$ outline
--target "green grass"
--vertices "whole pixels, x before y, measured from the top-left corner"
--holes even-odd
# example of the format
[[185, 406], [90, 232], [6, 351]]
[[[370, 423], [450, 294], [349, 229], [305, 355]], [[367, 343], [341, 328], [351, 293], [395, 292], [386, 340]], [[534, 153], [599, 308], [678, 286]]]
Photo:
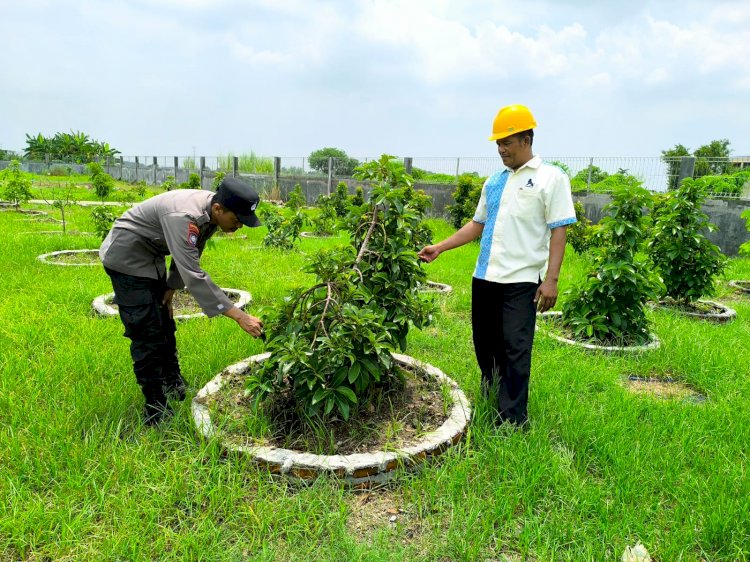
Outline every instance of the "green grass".
[[[364, 498], [325, 479], [303, 487], [273, 478], [242, 456], [224, 453], [216, 442], [201, 439], [193, 427], [188, 401], [178, 406], [175, 417], [158, 429], [140, 425], [142, 399], [132, 374], [127, 341], [117, 318], [95, 318], [90, 311], [93, 298], [112, 289], [101, 268], [69, 268], [43, 264], [35, 256], [56, 250], [98, 247], [96, 237], [19, 234], [51, 226], [11, 212], [2, 212], [0, 301], [0, 560], [467, 560], [619, 560], [625, 547], [641, 540], [656, 560], [731, 561], [750, 559], [750, 477], [747, 472], [750, 437], [750, 299], [729, 292], [726, 279], [750, 279], [750, 259], [733, 259], [716, 299], [737, 309], [738, 320], [723, 326], [690, 320], [665, 311], [652, 311], [655, 332], [663, 342], [660, 350], [634, 357], [591, 354], [559, 344], [539, 334], [535, 342], [528, 433], [496, 431], [488, 421], [487, 406], [480, 400], [467, 439], [437, 464]], [[479, 246], [471, 244], [443, 255], [427, 267], [429, 279], [453, 285], [453, 293], [437, 297], [440, 304], [433, 326], [410, 334], [408, 354], [433, 364], [458, 381], [472, 401], [478, 401], [479, 386], [470, 330], [470, 279]], [[305, 255], [257, 249], [266, 229], [240, 230], [248, 239], [216, 241], [204, 254], [203, 266], [220, 286], [251, 291], [251, 314], [278, 302], [292, 286], [311, 282], [301, 270]], [[263, 350], [260, 342], [249, 337], [226, 317], [179, 323], [178, 342], [184, 375], [198, 389], [226, 366]], [[628, 374], [671, 374], [709, 397], [701, 404], [630, 395], [621, 382]], [[563, 269], [562, 289], [584, 271], [582, 261], [569, 250]], [[70, 228], [91, 231], [87, 208], [72, 207]], [[309, 253], [339, 240], [302, 239], [299, 250]], [[432, 221], [440, 240], [452, 231], [444, 222]], [[402, 509], [395, 523], [388, 523], [388, 509]]]

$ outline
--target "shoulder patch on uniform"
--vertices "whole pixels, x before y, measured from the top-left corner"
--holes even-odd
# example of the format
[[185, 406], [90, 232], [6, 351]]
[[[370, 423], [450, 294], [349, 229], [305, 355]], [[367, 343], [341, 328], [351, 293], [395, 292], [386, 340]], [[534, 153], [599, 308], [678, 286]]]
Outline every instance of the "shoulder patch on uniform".
[[193, 223], [189, 223], [188, 227], [187, 240], [188, 245], [192, 247], [196, 247], [200, 231], [199, 227]]

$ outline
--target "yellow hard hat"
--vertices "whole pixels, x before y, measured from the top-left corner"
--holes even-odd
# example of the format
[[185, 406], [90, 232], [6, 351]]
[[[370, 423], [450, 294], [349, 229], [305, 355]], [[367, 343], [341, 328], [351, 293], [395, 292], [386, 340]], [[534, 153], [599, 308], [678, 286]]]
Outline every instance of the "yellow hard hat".
[[512, 135], [520, 132], [532, 129], [536, 127], [536, 121], [527, 106], [515, 104], [501, 108], [494, 119], [492, 130], [492, 134], [489, 138], [490, 141], [495, 141]]

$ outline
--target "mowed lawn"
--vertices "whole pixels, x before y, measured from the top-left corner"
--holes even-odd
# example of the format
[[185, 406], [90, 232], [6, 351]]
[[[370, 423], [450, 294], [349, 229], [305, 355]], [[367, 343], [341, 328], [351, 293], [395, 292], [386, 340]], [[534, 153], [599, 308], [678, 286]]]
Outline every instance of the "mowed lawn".
[[[714, 298], [736, 309], [739, 317], [727, 326], [692, 320], [664, 311], [649, 312], [662, 348], [639, 356], [594, 354], [560, 344], [540, 333], [535, 341], [530, 401], [531, 426], [528, 432], [497, 431], [488, 420], [486, 404], [481, 402], [470, 328], [470, 280], [479, 246], [472, 244], [450, 252], [426, 267], [431, 280], [453, 285], [453, 293], [438, 298], [438, 311], [430, 328], [410, 333], [408, 354], [438, 367], [458, 382], [478, 408], [467, 438], [438, 462], [383, 488], [359, 494], [325, 478], [304, 486], [269, 475], [242, 456], [226, 454], [218, 444], [198, 437], [186, 399], [169, 422], [156, 429], [141, 426], [142, 399], [131, 370], [128, 348], [119, 319], [94, 317], [91, 300], [112, 289], [102, 267], [63, 267], [41, 263], [36, 256], [55, 250], [97, 248], [97, 237], [34, 233], [60, 226], [12, 212], [0, 212], [0, 344], [0, 560], [268, 560], [423, 560], [428, 561], [619, 560], [625, 547], [642, 541], [655, 561], [733, 561], [750, 559], [750, 300], [727, 287], [728, 279], [750, 279], [750, 259], [733, 258]], [[202, 264], [220, 286], [252, 292], [251, 314], [278, 303], [292, 287], [312, 281], [302, 270], [306, 253], [347, 240], [301, 240], [300, 251], [285, 253], [259, 248], [265, 229], [241, 229], [247, 240], [217, 240], [206, 251]], [[197, 390], [226, 366], [263, 350], [262, 343], [247, 336], [231, 320], [223, 317], [179, 323], [178, 342], [184, 376]], [[703, 401], [632, 393], [626, 385], [628, 375], [674, 378], [706, 397]], [[586, 273], [586, 263], [568, 248], [560, 289]], [[88, 208], [68, 208], [73, 231], [92, 232]], [[438, 240], [453, 232], [445, 221], [431, 220]], [[51, 207], [37, 207], [59, 216]]]

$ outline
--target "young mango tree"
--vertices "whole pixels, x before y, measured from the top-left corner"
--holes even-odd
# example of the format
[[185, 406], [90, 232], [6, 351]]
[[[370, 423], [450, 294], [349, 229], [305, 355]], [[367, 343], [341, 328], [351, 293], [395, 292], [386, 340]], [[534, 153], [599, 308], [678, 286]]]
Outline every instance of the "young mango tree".
[[299, 208], [295, 208], [286, 216], [272, 207], [264, 207], [260, 212], [263, 224], [267, 229], [267, 233], [262, 242], [264, 246], [271, 247], [283, 250], [292, 250], [296, 242], [300, 239], [300, 235], [304, 222], [304, 216]]
[[662, 286], [660, 279], [652, 271], [651, 265], [641, 251], [646, 238], [648, 220], [643, 211], [651, 207], [653, 199], [650, 193], [643, 188], [622, 186], [614, 192], [612, 201], [604, 210], [607, 216], [602, 219], [598, 237], [601, 247], [594, 259], [592, 269], [582, 282], [565, 292], [562, 313], [563, 326], [572, 331], [577, 338], [593, 340], [599, 343], [622, 343], [626, 345], [641, 345], [649, 340], [649, 323], [645, 313], [645, 306], [648, 301], [656, 299], [661, 294]]
[[22, 203], [27, 203], [32, 196], [31, 188], [32, 184], [30, 175], [23, 171], [19, 161], [15, 159], [10, 162], [8, 167], [0, 172], [0, 185], [2, 185], [2, 198], [11, 203], [18, 209]]
[[430, 322], [434, 304], [418, 290], [427, 278], [416, 252], [431, 239], [431, 232], [422, 222], [430, 198], [413, 190], [411, 178], [393, 157], [384, 154], [380, 159], [360, 166], [355, 174], [358, 179], [369, 181], [372, 187], [369, 202], [350, 208], [346, 221], [350, 235], [350, 245], [321, 251], [305, 269], [318, 278], [314, 286], [293, 290], [281, 306], [264, 320], [270, 357], [249, 379], [249, 389], [258, 401], [290, 387], [301, 414], [309, 416], [334, 414], [348, 420], [352, 410], [368, 402], [372, 389], [390, 384], [401, 376], [394, 366], [391, 353], [405, 350], [410, 326], [421, 328]]
[[666, 296], [685, 307], [704, 296], [710, 296], [715, 292], [715, 277], [722, 272], [726, 263], [726, 258], [717, 246], [709, 241], [703, 233], [715, 230], [715, 226], [709, 222], [708, 217], [700, 208], [707, 195], [707, 188], [703, 182], [686, 178], [677, 190], [665, 194], [654, 209], [652, 237], [648, 244], [651, 259], [660, 273], [664, 283]]

